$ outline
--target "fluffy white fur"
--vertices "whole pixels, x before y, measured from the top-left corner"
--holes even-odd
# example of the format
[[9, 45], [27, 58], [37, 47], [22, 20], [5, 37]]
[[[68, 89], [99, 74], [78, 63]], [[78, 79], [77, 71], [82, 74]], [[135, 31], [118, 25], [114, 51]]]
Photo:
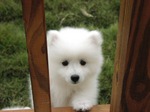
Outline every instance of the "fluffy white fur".
[[[102, 42], [103, 42], [101, 33], [97, 31], [89, 31], [85, 29], [76, 28], [72, 28], [66, 27], [68, 28], [63, 28], [59, 31], [53, 30], [48, 31], [47, 35], [48, 45], [49, 64], [50, 78], [50, 83], [52, 106], [56, 107], [71, 106], [76, 110], [83, 110], [81, 111], [89, 110], [93, 105], [97, 104], [98, 88], [98, 75], [100, 74], [103, 62], [103, 59], [101, 46]], [[70, 78], [75, 75], [77, 75], [79, 79], [77, 80], [79, 81], [75, 82]], [[67, 66], [64, 66], [62, 63], [65, 61], [69, 62]], [[83, 65], [80, 64], [80, 63], [82, 59], [87, 64]]]

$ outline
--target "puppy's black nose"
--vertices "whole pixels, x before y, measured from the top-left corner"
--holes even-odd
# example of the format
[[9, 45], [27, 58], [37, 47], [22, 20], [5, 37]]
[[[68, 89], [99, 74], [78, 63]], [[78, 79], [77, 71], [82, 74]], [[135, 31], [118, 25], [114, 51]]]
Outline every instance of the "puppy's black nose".
[[79, 76], [75, 74], [71, 76], [71, 80], [75, 83], [77, 83], [79, 79]]

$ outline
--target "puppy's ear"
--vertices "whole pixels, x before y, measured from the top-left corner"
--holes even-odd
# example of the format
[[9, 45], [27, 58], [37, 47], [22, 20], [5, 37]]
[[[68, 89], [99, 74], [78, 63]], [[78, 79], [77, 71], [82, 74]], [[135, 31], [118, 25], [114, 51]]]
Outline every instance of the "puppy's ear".
[[101, 32], [94, 30], [95, 31], [90, 31], [89, 34], [90, 40], [91, 38], [92, 43], [99, 46], [102, 45], [103, 41], [102, 35]]
[[52, 45], [57, 41], [59, 36], [59, 32], [56, 30], [51, 30], [47, 32], [47, 41], [48, 45]]

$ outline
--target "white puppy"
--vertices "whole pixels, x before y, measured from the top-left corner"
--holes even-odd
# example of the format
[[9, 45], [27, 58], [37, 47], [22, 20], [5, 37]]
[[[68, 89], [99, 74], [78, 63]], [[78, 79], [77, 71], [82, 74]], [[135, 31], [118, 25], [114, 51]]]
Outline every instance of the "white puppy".
[[100, 74], [103, 63], [103, 58], [101, 46], [103, 39], [102, 41], [102, 36], [100, 32], [96, 31], [89, 31], [85, 29], [81, 28], [75, 28], [65, 27], [67, 28], [63, 28], [59, 31], [53, 30], [48, 31], [47, 33], [48, 51], [49, 65], [50, 77], [50, 83], [52, 106], [56, 107], [71, 106], [76, 110], [79, 111], [77, 110], [85, 111], [90, 109], [93, 105], [97, 104], [98, 90], [98, 75]]
[[[79, 111], [85, 111], [91, 109], [93, 105], [97, 104], [98, 90], [98, 77], [101, 71], [101, 70], [103, 63], [103, 58], [101, 46], [103, 40], [102, 39], [101, 33], [97, 31], [89, 31], [85, 29], [76, 28], [72, 28], [66, 27], [68, 28], [64, 28], [59, 31], [53, 30], [48, 31], [47, 36], [48, 51], [50, 78], [50, 86], [51, 94], [52, 106], [56, 107], [71, 106], [76, 110]], [[29, 109], [29, 107], [16, 107], [12, 108], [5, 108], [2, 110], [8, 110]]]

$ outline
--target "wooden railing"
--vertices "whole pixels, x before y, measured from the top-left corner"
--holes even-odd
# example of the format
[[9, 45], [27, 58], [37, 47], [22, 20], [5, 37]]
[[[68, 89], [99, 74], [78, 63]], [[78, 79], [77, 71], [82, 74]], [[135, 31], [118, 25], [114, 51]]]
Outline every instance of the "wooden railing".
[[121, 6], [119, 23], [119, 27], [117, 43], [117, 47], [115, 61], [115, 67], [113, 79], [112, 97], [111, 100], [111, 112], [150, 112], [150, 0], [122, 0], [121, 2]]
[[[111, 105], [97, 105], [92, 108], [91, 112], [150, 112], [150, 0], [121, 0], [120, 16], [119, 23], [119, 29], [118, 33], [116, 54], [113, 81], [113, 87], [112, 92]], [[27, 41], [28, 55], [30, 70], [33, 92], [34, 106], [34, 110], [27, 110], [7, 111], [10, 112], [34, 112], [32, 111], [39, 112], [73, 112], [73, 108], [69, 107], [55, 108], [51, 108], [50, 97], [48, 66], [47, 57], [46, 32], [45, 27], [44, 0], [22, 0], [24, 22]]]
[[48, 65], [47, 56], [47, 52], [46, 31], [45, 20], [44, 5], [44, 1], [42, 0], [22, 0], [23, 12], [24, 23], [26, 36], [27, 43], [28, 57], [29, 61], [31, 78], [33, 93], [34, 107], [36, 112], [49, 112], [51, 106], [50, 105], [50, 95], [49, 88], [50, 90], [49, 83]]

